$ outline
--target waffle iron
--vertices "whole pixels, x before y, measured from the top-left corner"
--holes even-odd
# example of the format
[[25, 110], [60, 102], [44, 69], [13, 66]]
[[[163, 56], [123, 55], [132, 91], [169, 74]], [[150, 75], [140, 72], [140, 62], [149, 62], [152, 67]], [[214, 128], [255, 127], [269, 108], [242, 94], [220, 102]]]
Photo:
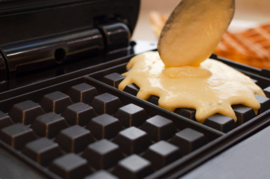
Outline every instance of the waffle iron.
[[152, 42], [130, 40], [137, 21], [140, 5], [140, 0], [57, 0], [31, 0], [19, 1], [1, 0], [0, 5], [0, 160], [0, 178], [14, 179], [19, 178], [65, 178], [86, 179], [141, 178], [153, 179], [160, 178], [175, 178], [180, 177], [198, 166], [270, 125], [270, 70], [261, 70], [236, 63], [213, 54], [211, 58], [221, 61], [250, 77], [263, 89], [268, 98], [256, 96], [262, 107], [256, 116], [252, 109], [242, 105], [232, 106], [238, 118], [238, 123], [227, 117], [217, 114], [208, 118], [204, 124], [197, 123], [194, 117], [196, 111], [192, 109], [178, 109], [173, 113], [158, 106], [158, 97], [152, 95], [146, 102], [136, 97], [139, 88], [134, 84], [128, 85], [124, 91], [117, 90], [118, 85], [124, 77], [120, 74], [128, 70], [124, 67], [133, 56], [148, 51], [157, 51], [156, 43]]

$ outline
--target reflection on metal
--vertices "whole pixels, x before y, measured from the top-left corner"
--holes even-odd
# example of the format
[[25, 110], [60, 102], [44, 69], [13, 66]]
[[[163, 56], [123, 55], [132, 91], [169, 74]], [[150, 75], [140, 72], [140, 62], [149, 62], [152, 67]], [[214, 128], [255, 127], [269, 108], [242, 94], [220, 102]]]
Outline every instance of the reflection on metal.
[[0, 86], [3, 82], [4, 83], [5, 80], [7, 80], [7, 71], [6, 64], [3, 57], [2, 56], [0, 52]]
[[[14, 73], [29, 71], [35, 69], [43, 68], [49, 66], [64, 62], [71, 61], [93, 57], [97, 56], [99, 54], [103, 54], [104, 46], [103, 42], [103, 38], [99, 30], [95, 29], [82, 29], [82, 30], [65, 33], [57, 35], [24, 41], [14, 43], [1, 46], [4, 53], [8, 64], [9, 72], [16, 72]], [[59, 53], [59, 49], [61, 49], [61, 60], [57, 59], [56, 55], [58, 55], [57, 49]]]

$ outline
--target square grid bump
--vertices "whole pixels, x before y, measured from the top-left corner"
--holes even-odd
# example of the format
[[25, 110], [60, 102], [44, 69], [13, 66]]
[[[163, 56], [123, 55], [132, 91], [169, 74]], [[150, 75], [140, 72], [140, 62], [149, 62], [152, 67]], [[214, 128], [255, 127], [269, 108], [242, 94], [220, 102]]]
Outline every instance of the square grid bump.
[[73, 105], [68, 106], [62, 115], [70, 125], [79, 125], [84, 126], [89, 122], [91, 118], [96, 117], [96, 114], [92, 106], [86, 104], [82, 102], [78, 102], [80, 103], [71, 104]]
[[88, 104], [93, 100], [94, 96], [96, 96], [98, 93], [95, 87], [92, 86], [86, 83], [82, 83], [77, 85], [71, 87], [71, 88], [68, 93], [70, 97], [73, 101], [74, 103], [81, 102]]
[[63, 155], [63, 153], [59, 147], [58, 144], [47, 138], [41, 138], [26, 144], [26, 146], [22, 149], [22, 153], [38, 163], [44, 166], [46, 166], [50, 164], [50, 162], [59, 157]]
[[10, 117], [6, 114], [0, 111], [0, 130], [3, 128], [7, 127], [13, 124], [13, 122]]
[[26, 124], [26, 125], [31, 124], [36, 117], [40, 115], [44, 114], [44, 112], [40, 105], [32, 101], [28, 100], [23, 102], [13, 105], [13, 106], [9, 112], [10, 117], [12, 118], [14, 122]]
[[123, 158], [123, 155], [118, 147], [119, 146], [111, 142], [106, 139], [102, 139], [102, 140], [97, 141], [94, 143], [89, 145], [88, 147], [82, 155], [86, 160], [87, 158], [89, 165], [98, 170], [101, 169], [107, 169], [112, 167], [117, 164], [118, 161]]
[[87, 126], [86, 128], [90, 130], [95, 138], [100, 139], [106, 138], [107, 139], [111, 139], [117, 135], [123, 128], [120, 123], [118, 119], [111, 116], [107, 114], [103, 114], [99, 116], [94, 118], [93, 118]]
[[63, 117], [53, 112], [51, 112], [37, 117], [32, 124], [31, 128], [32, 128], [37, 135], [41, 137], [54, 138], [57, 136], [60, 131], [68, 127], [68, 125]]

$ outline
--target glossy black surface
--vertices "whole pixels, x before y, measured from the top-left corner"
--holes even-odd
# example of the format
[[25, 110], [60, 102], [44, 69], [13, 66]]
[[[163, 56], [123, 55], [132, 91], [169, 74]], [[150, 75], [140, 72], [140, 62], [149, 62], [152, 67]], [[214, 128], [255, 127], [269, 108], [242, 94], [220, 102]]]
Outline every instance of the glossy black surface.
[[137, 127], [141, 126], [148, 118], [146, 111], [142, 108], [138, 106], [133, 104], [129, 104], [129, 105], [124, 106], [118, 109], [114, 116], [119, 119], [119, 120], [124, 127], [136, 126]]
[[241, 105], [233, 105], [232, 107], [234, 111], [237, 118], [237, 124], [240, 125], [250, 120], [256, 116], [254, 111], [253, 109], [240, 104]]
[[[8, 99], [0, 101], [0, 110], [4, 112], [0, 117], [7, 121], [10, 109], [15, 104], [23, 104], [22, 107], [31, 107], [32, 104], [41, 103], [46, 95], [57, 105], [55, 100], [60, 99], [69, 99], [68, 94], [77, 93], [76, 91], [69, 91], [76, 86], [80, 86], [93, 87], [97, 92], [92, 101], [96, 98], [106, 103], [115, 100], [120, 101], [119, 106], [114, 110], [115, 106], [105, 106], [114, 109], [111, 115], [105, 114], [106, 110], [96, 117], [91, 117], [89, 115], [85, 118], [86, 124], [77, 125], [77, 122], [67, 124], [65, 117], [70, 117], [70, 121], [80, 121], [82, 111], [94, 110], [95, 114], [97, 109], [91, 108], [89, 104], [85, 104], [81, 102], [66, 106], [64, 111], [61, 115], [51, 112], [54, 108], [39, 116], [27, 126], [20, 123], [12, 125], [12, 122], [0, 131], [0, 146], [3, 147], [50, 178], [57, 178], [53, 174], [66, 178], [82, 178], [103, 168], [110, 172], [116, 171], [115, 175], [124, 179], [125, 175], [120, 177], [119, 170], [134, 178], [141, 178], [153, 172], [151, 163], [142, 156], [155, 141], [151, 141], [149, 133], [133, 125], [143, 125], [147, 119], [157, 115], [159, 120], [154, 120], [157, 129], [163, 133], [170, 128], [172, 134], [166, 137], [169, 141], [177, 131], [183, 128], [190, 127], [196, 131], [201, 132], [207, 136], [208, 142], [213, 141], [223, 135], [222, 133], [205, 127], [187, 119], [181, 118], [159, 109], [131, 96], [127, 96], [121, 92], [106, 87], [95, 82], [91, 78], [84, 76], [41, 89]], [[130, 116], [132, 120], [140, 122], [130, 123], [131, 127], [123, 128], [116, 114], [118, 110]], [[179, 155], [174, 155], [174, 150], [165, 154], [158, 152], [166, 158], [158, 167], [164, 167], [170, 164], [172, 155], [177, 160]], [[123, 159], [130, 159], [129, 156], [135, 153], [139, 155], [135, 160], [126, 160], [120, 164]], [[24, 101], [34, 101], [29, 105], [25, 105]], [[70, 110], [73, 115], [64, 113]], [[135, 166], [137, 160], [140, 165]], [[170, 149], [171, 144], [167, 144], [163, 149], [168, 145]]]
[[25, 144], [32, 141], [36, 139], [36, 137], [34, 133], [33, 134], [33, 130], [26, 126], [20, 123], [18, 123], [2, 129], [0, 132], [0, 139], [2, 140], [13, 148], [17, 149], [18, 150], [23, 148]]
[[152, 173], [153, 171], [152, 166], [151, 168], [151, 163], [143, 158], [135, 154], [132, 155], [120, 161], [117, 166], [113, 172], [113, 173], [121, 179], [125, 179], [128, 178], [132, 179], [143, 178]]
[[130, 155], [136, 153], [134, 154], [139, 154], [146, 150], [150, 145], [151, 144], [150, 139], [146, 132], [143, 131], [137, 128], [132, 126], [118, 133], [118, 134], [113, 140], [114, 143], [118, 144], [123, 153]]
[[175, 134], [177, 130], [172, 121], [168, 119], [158, 115], [146, 120], [146, 121], [141, 128], [143, 130], [147, 132], [151, 140], [155, 141], [166, 140], [170, 139]]
[[90, 106], [84, 103], [80, 102], [78, 103], [73, 104], [69, 106], [68, 106], [62, 115], [70, 125], [77, 125], [84, 126], [89, 122], [91, 118], [96, 117], [96, 114], [93, 108], [93, 107]]
[[[28, 72], [18, 74], [15, 79], [11, 79], [6, 82], [5, 81], [2, 85], [0, 81], [0, 99], [8, 98], [15, 95], [14, 90], [16, 88], [22, 89], [22, 92], [26, 92], [35, 88], [40, 88], [67, 80], [73, 78], [85, 75], [93, 72], [99, 70], [113, 66], [119, 64], [119, 63], [128, 61], [129, 58], [135, 55], [146, 51], [155, 50], [156, 48], [156, 42], [138, 41], [135, 42], [131, 42], [131, 45], [126, 49], [122, 51], [104, 56], [101, 56], [78, 61], [73, 61], [67, 64], [63, 63], [61, 65], [53, 66], [49, 68], [45, 68], [42, 70], [36, 70]], [[46, 84], [44, 83], [46, 80]]]
[[270, 99], [266, 97], [262, 96], [256, 94], [255, 97], [257, 99], [261, 106], [260, 110], [257, 112], [262, 113], [264, 112], [270, 108]]
[[93, 174], [86, 177], [85, 179], [117, 179], [119, 178], [115, 176], [110, 173], [105, 171], [106, 170], [101, 170]]
[[45, 112], [54, 112], [58, 114], [63, 113], [65, 111], [66, 107], [72, 104], [73, 103], [69, 96], [59, 91], [57, 91], [52, 93], [44, 95], [41, 101], [40, 100], [40, 105], [41, 105]]
[[105, 82], [105, 83], [115, 87], [118, 88], [118, 86], [125, 77], [118, 73], [114, 73], [104, 76], [103, 82]]
[[236, 127], [236, 123], [235, 123], [234, 119], [230, 118], [230, 117], [219, 114], [216, 114], [212, 116], [207, 118], [203, 124], [207, 125], [208, 126], [223, 132], [225, 133], [228, 132]]
[[82, 155], [82, 157], [88, 160], [88, 162], [90, 165], [91, 166], [97, 170], [103, 169], [107, 169], [112, 167], [117, 164], [117, 162], [123, 158], [123, 156], [119, 148], [119, 146], [106, 139], [103, 139], [89, 145]]
[[48, 1], [44, 2], [33, 0], [29, 0], [25, 1], [18, 1], [1, 4], [0, 13], [0, 17], [1, 27], [6, 27], [0, 29], [0, 45], [7, 44], [14, 42], [36, 38], [62, 33], [88, 27], [92, 28], [97, 25], [111, 22], [112, 19], [120, 22], [124, 22], [129, 28], [132, 34], [136, 23], [139, 10], [140, 1], [138, 0], [95, 0], [88, 1], [84, 0], [71, 0], [65, 1], [61, 0], [56, 2]]
[[104, 48], [103, 37], [97, 28], [88, 28], [85, 29], [63, 33], [51, 36], [33, 39], [1, 45], [2, 50], [8, 64], [8, 70], [11, 78], [15, 78], [17, 73], [38, 69], [71, 61], [88, 58], [92, 58], [99, 55], [104, 54]]
[[84, 102], [85, 104], [89, 104], [98, 93], [97, 92], [96, 88], [92, 86], [85, 83], [81, 83], [83, 84], [76, 85], [71, 88], [68, 93], [70, 97], [74, 103], [79, 102]]
[[114, 138], [123, 128], [120, 123], [118, 119], [111, 116], [107, 114], [103, 114], [99, 116], [91, 119], [91, 121], [87, 126], [86, 128], [91, 131], [94, 137], [98, 139], [104, 139], [102, 138], [110, 139]]
[[60, 131], [68, 127], [67, 123], [64, 117], [54, 113], [55, 112], [51, 112], [43, 115], [38, 116], [33, 122], [31, 126], [31, 127], [36, 134], [41, 137], [46, 137], [50, 139], [53, 138], [55, 138]]
[[80, 126], [76, 125], [75, 125], [61, 131], [58, 135], [55, 140], [64, 151], [68, 153], [72, 152], [77, 153], [82, 152], [90, 143], [94, 142], [94, 140], [92, 136], [90, 131]]
[[[1, 83], [3, 83], [3, 81], [7, 80], [7, 68], [6, 63], [4, 59], [1, 54], [0, 52], [0, 91], [1, 89]], [[1, 53], [1, 48], [0, 51]]]
[[205, 144], [206, 142], [206, 140], [204, 134], [201, 133], [193, 130], [189, 128], [187, 128], [183, 130], [177, 133], [176, 133], [171, 142], [173, 144], [179, 147], [182, 154], [182, 155], [186, 155], [199, 148]]
[[92, 102], [91, 101], [91, 106], [93, 106], [97, 114], [110, 114], [110, 115], [114, 114], [121, 105], [122, 105], [121, 102], [117, 96], [112, 95], [108, 93], [104, 93], [99, 95], [95, 97], [94, 98]]
[[10, 116], [0, 111], [0, 129], [7, 127], [13, 124], [12, 120], [11, 120]]
[[[0, 9], [0, 19], [1, 23], [0, 36], [0, 47], [2, 55], [6, 62], [6, 67], [0, 60], [0, 82], [7, 79], [1, 73], [5, 73], [4, 68], [8, 73], [8, 78], [13, 79], [23, 76], [25, 72], [29, 73], [35, 70], [43, 69], [47, 67], [58, 66], [63, 63], [69, 63], [73, 61], [90, 60], [91, 62], [96, 61], [95, 57], [103, 57], [107, 54], [116, 55], [125, 51], [129, 48], [129, 41], [134, 29], [138, 16], [140, 1], [136, 0], [125, 1], [121, 0], [86, 1], [79, 0], [73, 1], [62, 2], [58, 2], [46, 1], [42, 3], [35, 1], [26, 1], [20, 8], [18, 0], [13, 3], [9, 2], [2, 3]], [[61, 70], [56, 73], [64, 72]]]
[[52, 164], [49, 168], [51, 171], [55, 173], [59, 176], [64, 179], [83, 179], [83, 178], [91, 173], [91, 171], [87, 165], [87, 160], [73, 153], [71, 153], [63, 156], [54, 160]]
[[180, 151], [179, 147], [176, 146], [169, 143], [165, 141], [159, 141], [159, 142], [150, 146], [148, 150], [143, 156], [145, 158], [151, 162], [154, 169], [157, 170], [180, 158], [182, 156]]
[[46, 138], [41, 138], [27, 144], [22, 150], [22, 153], [38, 163], [44, 166], [46, 166], [50, 164], [53, 160], [63, 155], [63, 153], [59, 147], [58, 144]]
[[9, 114], [14, 121], [14, 122], [18, 123], [22, 123], [27, 125], [32, 123], [35, 119], [36, 117], [41, 115], [45, 113], [44, 112], [40, 105], [30, 100], [28, 100], [23, 102], [15, 104], [13, 106], [9, 112]]
[[130, 30], [129, 29], [125, 24], [121, 23], [109, 23], [111, 24], [100, 25], [99, 27], [103, 33], [104, 35], [105, 44], [107, 45], [106, 48], [107, 53], [112, 53], [114, 50], [119, 51], [120, 49], [120, 52], [122, 48], [126, 48], [129, 44], [129, 40], [131, 36]]

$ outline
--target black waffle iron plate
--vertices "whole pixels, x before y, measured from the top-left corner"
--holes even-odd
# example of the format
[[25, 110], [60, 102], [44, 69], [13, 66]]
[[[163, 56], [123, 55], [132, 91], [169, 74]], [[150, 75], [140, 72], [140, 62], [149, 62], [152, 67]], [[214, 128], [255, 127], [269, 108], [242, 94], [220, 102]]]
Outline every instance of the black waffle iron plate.
[[[139, 10], [139, 0], [112, 0], [86, 1], [81, 0], [57, 1], [29, 1], [6, 1], [0, 2], [0, 45], [1, 49], [0, 60], [0, 172], [0, 178], [59, 178], [76, 179], [85, 178], [89, 179], [138, 178], [176, 178], [181, 176], [214, 156], [254, 134], [270, 124], [270, 100], [264, 97], [256, 96], [261, 105], [260, 113], [256, 116], [252, 109], [242, 105], [232, 106], [238, 119], [236, 124], [231, 118], [217, 114], [210, 117], [202, 124], [195, 121], [195, 109], [177, 109], [173, 113], [158, 106], [158, 97], [152, 96], [146, 101], [135, 97], [139, 89], [135, 84], [128, 85], [123, 92], [117, 89], [118, 85], [124, 78], [121, 74], [126, 71], [126, 64], [133, 56], [143, 52], [156, 50], [156, 43], [129, 40], [134, 29]], [[270, 98], [270, 76], [268, 70], [260, 70], [232, 62], [218, 57], [213, 54], [212, 58], [223, 62], [252, 78], [264, 91]]]

